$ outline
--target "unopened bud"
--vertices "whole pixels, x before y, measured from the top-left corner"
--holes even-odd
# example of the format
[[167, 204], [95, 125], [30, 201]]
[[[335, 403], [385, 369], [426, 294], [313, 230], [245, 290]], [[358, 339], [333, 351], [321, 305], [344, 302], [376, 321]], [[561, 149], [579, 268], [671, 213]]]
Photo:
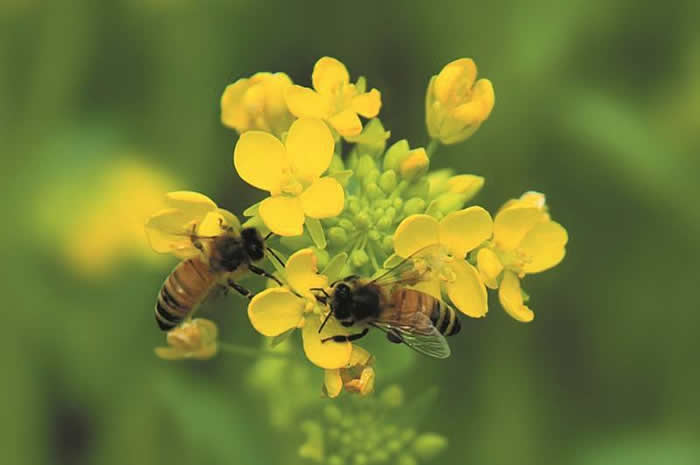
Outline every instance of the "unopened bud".
[[408, 154], [410, 147], [407, 140], [403, 139], [393, 144], [385, 153], [383, 166], [384, 170], [397, 170], [400, 163], [403, 159]]
[[409, 215], [421, 213], [425, 210], [426, 203], [424, 199], [417, 197], [413, 197], [405, 202], [403, 210], [406, 215]]
[[379, 186], [384, 192], [384, 193], [389, 194], [394, 191], [397, 185], [398, 181], [396, 173], [394, 170], [388, 170], [381, 174], [378, 182]]
[[353, 265], [358, 268], [364, 266], [369, 262], [369, 258], [366, 252], [362, 249], [355, 249], [350, 256], [350, 260]]
[[399, 170], [403, 179], [412, 180], [422, 175], [427, 171], [429, 164], [429, 159], [424, 148], [419, 148], [410, 151], [406, 157], [399, 163]]

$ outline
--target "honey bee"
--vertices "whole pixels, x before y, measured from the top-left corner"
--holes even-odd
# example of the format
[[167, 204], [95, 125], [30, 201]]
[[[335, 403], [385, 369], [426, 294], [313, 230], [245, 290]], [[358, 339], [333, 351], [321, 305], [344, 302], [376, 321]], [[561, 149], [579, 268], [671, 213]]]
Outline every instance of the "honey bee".
[[160, 330], [167, 331], [173, 329], [194, 312], [215, 287], [232, 288], [245, 297], [252, 298], [251, 292], [234, 281], [247, 271], [272, 279], [281, 285], [280, 281], [265, 270], [253, 265], [265, 257], [266, 250], [279, 261], [282, 262], [270, 249], [265, 248], [265, 241], [270, 235], [264, 238], [256, 228], [244, 228], [239, 231], [220, 222], [222, 234], [214, 236], [199, 236], [195, 234], [195, 226], [189, 236], [191, 243], [201, 253], [180, 262], [168, 276], [159, 291], [155, 307], [155, 318]]
[[409, 257], [387, 272], [375, 279], [364, 279], [357, 276], [349, 276], [332, 284], [330, 294], [323, 289], [317, 288], [311, 290], [322, 292], [323, 296], [316, 296], [319, 301], [330, 306], [330, 310], [319, 331], [319, 333], [332, 314], [344, 327], [363, 327], [361, 331], [355, 334], [331, 336], [322, 340], [324, 342], [331, 340], [336, 342], [353, 341], [365, 336], [371, 326], [384, 331], [389, 341], [395, 343], [403, 343], [420, 353], [439, 359], [450, 357], [451, 351], [445, 336], [455, 335], [462, 329], [455, 309], [446, 303], [424, 292], [408, 287], [417, 284], [423, 280], [426, 273], [417, 271], [413, 265], [413, 257]]

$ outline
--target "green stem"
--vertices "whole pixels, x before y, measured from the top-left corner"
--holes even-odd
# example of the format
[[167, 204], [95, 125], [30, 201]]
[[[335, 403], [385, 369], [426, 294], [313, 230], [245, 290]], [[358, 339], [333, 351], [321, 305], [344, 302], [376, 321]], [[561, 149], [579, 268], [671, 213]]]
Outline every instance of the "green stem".
[[431, 139], [426, 150], [426, 151], [428, 158], [432, 158], [432, 156], [437, 150], [440, 146], [440, 142], [436, 139]]

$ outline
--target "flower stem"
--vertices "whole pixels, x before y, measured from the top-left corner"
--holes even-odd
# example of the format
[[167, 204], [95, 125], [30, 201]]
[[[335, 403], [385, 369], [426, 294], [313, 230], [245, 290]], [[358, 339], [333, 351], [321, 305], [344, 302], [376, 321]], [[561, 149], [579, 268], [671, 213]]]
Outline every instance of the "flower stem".
[[440, 145], [440, 144], [439, 140], [435, 139], [431, 139], [426, 150], [426, 151], [428, 158], [432, 158], [432, 155], [436, 152]]

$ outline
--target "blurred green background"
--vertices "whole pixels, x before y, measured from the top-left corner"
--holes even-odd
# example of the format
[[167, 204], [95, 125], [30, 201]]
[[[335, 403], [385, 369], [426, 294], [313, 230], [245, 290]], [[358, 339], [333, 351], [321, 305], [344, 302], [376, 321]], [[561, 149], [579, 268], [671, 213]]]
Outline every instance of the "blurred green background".
[[[378, 352], [378, 390], [397, 381], [410, 399], [436, 384], [440, 394], [416, 427], [448, 437], [449, 447], [434, 464], [700, 464], [700, 402], [698, 272], [700, 253], [700, 183], [700, 43], [698, 2], [581, 1], [560, 2], [506, 1], [491, 5], [474, 2], [284, 2], [160, 0], [87, 1], [1, 0], [0, 11], [0, 137], [3, 155], [2, 285], [4, 325], [0, 339], [2, 464], [301, 463], [296, 451], [305, 439], [296, 422], [317, 415], [321, 372], [313, 371], [309, 381], [288, 369], [274, 383], [289, 390], [279, 395], [249, 381], [257, 361], [225, 354], [204, 363], [167, 363], [156, 358], [151, 350], [164, 342], [151, 315], [155, 294], [175, 261], [157, 257], [144, 248], [139, 224], [162, 189], [191, 189], [206, 193], [235, 213], [262, 196], [235, 176], [230, 161], [236, 134], [219, 125], [219, 96], [228, 83], [258, 71], [285, 71], [297, 82], [308, 85], [313, 64], [322, 55], [333, 55], [383, 93], [382, 119], [395, 141], [406, 136], [414, 146], [426, 143], [423, 102], [428, 77], [456, 57], [472, 57], [497, 90], [493, 115], [467, 143], [441, 149], [433, 165], [486, 176], [486, 186], [475, 200], [494, 212], [504, 201], [531, 189], [546, 192], [553, 217], [570, 231], [567, 259], [554, 270], [524, 280], [537, 319], [527, 326], [508, 318], [492, 295], [488, 319], [466, 321], [447, 362], [416, 358], [403, 370], [389, 370], [407, 357], [400, 348], [370, 340]], [[222, 339], [256, 347], [259, 343], [236, 296], [206, 310], [221, 326]]]

